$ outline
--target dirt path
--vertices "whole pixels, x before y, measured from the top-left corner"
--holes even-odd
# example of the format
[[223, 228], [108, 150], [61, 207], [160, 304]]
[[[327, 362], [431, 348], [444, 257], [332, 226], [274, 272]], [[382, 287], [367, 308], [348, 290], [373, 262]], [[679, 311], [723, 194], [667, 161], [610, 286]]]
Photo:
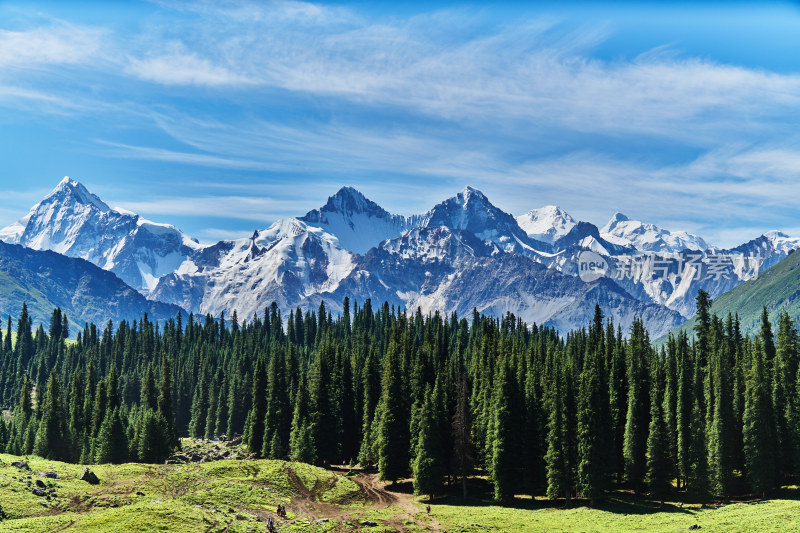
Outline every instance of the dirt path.
[[361, 487], [367, 497], [367, 506], [382, 509], [394, 506], [400, 508], [404, 513], [387, 519], [386, 523], [397, 530], [402, 532], [406, 531], [405, 522], [411, 520], [421, 529], [428, 529], [437, 533], [442, 529], [434, 516], [430, 515], [430, 522], [426, 521], [424, 516], [421, 520], [418, 516], [422, 511], [420, 504], [415, 500], [411, 494], [404, 492], [395, 492], [387, 490], [387, 484], [378, 480], [378, 473], [362, 473], [351, 479]]
[[[412, 523], [419, 529], [438, 533], [442, 530], [435, 516], [426, 517], [422, 506], [407, 492], [393, 491], [387, 490], [387, 484], [378, 480], [378, 474], [363, 472], [349, 478], [361, 487], [364, 500], [364, 508], [344, 508], [340, 505], [323, 501], [321, 496], [331, 488], [329, 483], [317, 481], [313, 487], [307, 487], [290, 466], [286, 470], [289, 479], [299, 493], [286, 506], [287, 511], [296, 517], [292, 520], [281, 520], [273, 510], [252, 511], [264, 521], [270, 516], [276, 523], [279, 531], [282, 524], [289, 524], [301, 518], [313, 522], [326, 519], [338, 522], [348, 522], [358, 528], [365, 518], [390, 527], [399, 532], [409, 531], [407, 523]], [[391, 508], [394, 514], [386, 518], [371, 518], [370, 511], [385, 511]]]

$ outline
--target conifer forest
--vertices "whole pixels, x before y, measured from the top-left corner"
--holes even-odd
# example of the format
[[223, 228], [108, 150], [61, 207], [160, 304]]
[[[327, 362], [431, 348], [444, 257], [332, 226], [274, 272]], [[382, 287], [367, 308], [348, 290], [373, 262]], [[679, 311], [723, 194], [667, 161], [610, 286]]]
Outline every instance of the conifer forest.
[[498, 502], [507, 503], [520, 494], [546, 495], [549, 499], [581, 499], [595, 505], [620, 487], [655, 499], [724, 500], [741, 494], [764, 496], [800, 473], [800, 384], [797, 328], [785, 314], [774, 329], [765, 312], [759, 335], [742, 336], [737, 316], [711, 316], [709, 296], [701, 290], [697, 296], [698, 322], [692, 336], [682, 333], [656, 345], [640, 320], [624, 332], [596, 307], [593, 322], [562, 337], [553, 329], [527, 324], [510, 314], [500, 319], [474, 313], [469, 317], [430, 315], [344, 301], [342, 315], [335, 317], [321, 304], [316, 312], [289, 311], [287, 316], [274, 304], [251, 321], [240, 322], [236, 316], [179, 316], [160, 325], [148, 320], [85, 326], [71, 341], [67, 317], [55, 308], [49, 326], [33, 329], [26, 308], [0, 332], [0, 400], [9, 422], [0, 421], [0, 451], [82, 463], [161, 462], [179, 447], [179, 437], [216, 438], [240, 434], [250, 452], [265, 458], [284, 458], [321, 465], [349, 464], [376, 465], [382, 479], [392, 482], [411, 477], [417, 494], [438, 494], [448, 487], [466, 493], [469, 476], [488, 476]]

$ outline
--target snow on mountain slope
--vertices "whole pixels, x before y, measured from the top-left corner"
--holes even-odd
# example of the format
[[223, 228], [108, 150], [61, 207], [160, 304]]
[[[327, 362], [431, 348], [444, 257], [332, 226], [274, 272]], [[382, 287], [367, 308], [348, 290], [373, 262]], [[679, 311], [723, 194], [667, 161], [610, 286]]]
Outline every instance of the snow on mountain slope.
[[676, 253], [685, 250], [705, 250], [709, 248], [708, 244], [700, 237], [684, 231], [669, 231], [648, 223], [629, 219], [621, 213], [616, 213], [600, 231], [600, 235], [605, 239], [615, 244], [623, 246], [632, 246], [640, 251], [655, 252], [667, 252]]
[[355, 267], [333, 292], [313, 295], [304, 303], [311, 308], [323, 300], [329, 308], [337, 309], [344, 296], [361, 301], [370, 298], [414, 311], [419, 307], [423, 313], [438, 311], [468, 316], [474, 308], [499, 317], [510, 311], [527, 322], [552, 325], [564, 332], [589, 322], [595, 304], [601, 305], [605, 313], [627, 329], [635, 316], [641, 316], [652, 331], [666, 332], [683, 321], [679, 314], [664, 307], [635, 299], [608, 278], [589, 283], [546, 267], [521, 254], [504, 252], [491, 242], [483, 241], [467, 230], [455, 230], [441, 226], [413, 229], [401, 237], [383, 243], [355, 261]]
[[353, 255], [340, 246], [337, 238], [298, 219], [281, 219], [265, 230], [256, 231], [251, 238], [232, 241], [223, 241], [196, 254], [193, 258], [194, 268], [164, 276], [151, 294], [152, 298], [180, 305], [201, 313], [209, 313], [215, 316], [222, 312], [236, 310], [239, 316], [246, 319], [263, 310], [274, 301], [283, 309], [292, 309], [310, 294], [335, 290], [341, 280], [349, 274], [353, 267]]
[[410, 221], [404, 216], [392, 215], [352, 187], [343, 187], [335, 195], [331, 196], [323, 208], [312, 210], [299, 219], [311, 226], [317, 227], [338, 238], [341, 247], [354, 253], [363, 254], [384, 240], [398, 236], [410, 228]]
[[763, 237], [770, 241], [774, 249], [782, 253], [787, 254], [792, 251], [800, 248], [800, 239], [791, 237], [784, 233], [776, 230], [772, 230], [763, 234]]
[[[245, 320], [275, 301], [282, 309], [317, 306], [322, 299], [334, 311], [346, 295], [359, 300], [388, 301], [401, 307], [469, 313], [474, 308], [498, 315], [513, 312], [526, 320], [554, 325], [563, 331], [586, 325], [596, 303], [619, 324], [628, 325], [634, 316], [642, 316], [655, 333], [694, 313], [694, 297], [700, 287], [715, 297], [772, 265], [800, 246], [800, 241], [775, 231], [730, 250], [711, 250], [702, 239], [684, 232], [671, 232], [618, 215], [601, 231], [589, 223], [576, 221], [557, 207], [546, 207], [515, 218], [494, 206], [480, 191], [469, 187], [421, 215], [405, 217], [389, 213], [354, 189], [346, 186], [328, 199], [326, 205], [299, 218], [285, 218], [247, 238], [203, 247], [170, 225], [151, 222], [121, 208], [111, 208], [76, 181], [67, 178], [18, 222], [0, 231], [0, 239], [81, 258], [113, 272], [150, 298], [177, 304], [196, 313], [236, 312]], [[602, 255], [612, 267], [612, 277], [586, 284], [578, 278], [580, 255], [589, 251]]]
[[140, 291], [153, 289], [160, 277], [175, 270], [194, 251], [200, 248], [199, 244], [186, 236], [173, 226], [153, 223], [127, 211], [111, 208], [77, 181], [65, 177], [52, 192], [32, 208], [25, 217], [0, 232], [0, 239], [13, 244], [19, 244], [37, 250], [50, 250], [72, 257], [82, 258], [102, 268], [113, 272], [129, 285]]
[[413, 227], [429, 227], [443, 226], [456, 230], [468, 230], [481, 240], [493, 242], [503, 251], [534, 255], [538, 252], [548, 252], [552, 250], [548, 244], [531, 238], [522, 230], [514, 217], [494, 206], [482, 192], [468, 186], [455, 196], [440, 203], [424, 214], [411, 217]]
[[517, 222], [530, 238], [550, 244], [552, 244], [560, 238], [566, 236], [577, 223], [574, 218], [557, 206], [549, 205], [538, 209], [534, 209], [522, 215], [516, 217]]

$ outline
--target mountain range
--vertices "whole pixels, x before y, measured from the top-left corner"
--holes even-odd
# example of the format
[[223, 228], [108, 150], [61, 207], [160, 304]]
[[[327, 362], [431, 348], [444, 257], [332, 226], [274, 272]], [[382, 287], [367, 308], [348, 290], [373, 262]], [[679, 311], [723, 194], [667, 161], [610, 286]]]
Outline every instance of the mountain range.
[[[790, 255], [771, 268], [755, 278], [747, 281], [713, 299], [711, 309], [711, 314], [716, 314], [724, 319], [730, 314], [739, 316], [742, 335], [753, 335], [760, 332], [763, 309], [766, 305], [770, 321], [773, 325], [778, 323], [780, 315], [785, 312], [789, 314], [794, 323], [800, 322], [800, 253], [791, 253]], [[696, 319], [692, 318], [679, 327], [676, 331], [686, 331], [691, 335], [696, 324]]]
[[[284, 218], [246, 238], [202, 245], [171, 225], [152, 222], [122, 208], [111, 208], [76, 180], [67, 178], [18, 222], [0, 231], [0, 240], [37, 250], [51, 250], [68, 257], [84, 259], [113, 274], [151, 300], [177, 305], [190, 312], [216, 315], [235, 310], [241, 318], [250, 318], [274, 301], [283, 309], [317, 307], [323, 300], [329, 309], [339, 310], [343, 298], [388, 302], [399, 307], [468, 315], [474, 309], [500, 316], [510, 311], [527, 321], [556, 327], [562, 331], [585, 325], [596, 304], [626, 330], [635, 316], [642, 317], [654, 338], [670, 330], [694, 314], [694, 296], [701, 287], [714, 297], [757, 275], [800, 246], [800, 240], [772, 231], [730, 250], [715, 249], [699, 236], [632, 220], [617, 212], [603, 228], [575, 219], [557, 206], [546, 206], [515, 217], [499, 209], [482, 193], [470, 186], [422, 214], [410, 216], [391, 214], [350, 186], [342, 188], [321, 207], [296, 218]], [[588, 252], [600, 257], [608, 266], [607, 276], [585, 282], [579, 277], [582, 260]]]
[[180, 307], [170, 304], [149, 300], [126, 284], [111, 272], [102, 269], [83, 259], [72, 258], [50, 251], [40, 251], [18, 245], [0, 243], [0, 310], [3, 319], [10, 315], [14, 324], [21, 310], [23, 302], [27, 304], [32, 323], [48, 325], [54, 308], [59, 307], [66, 314], [72, 331], [76, 332], [88, 322], [92, 322], [102, 327], [111, 319], [116, 325], [123, 320], [139, 320], [146, 312], [152, 321], [161, 322], [184, 312]]

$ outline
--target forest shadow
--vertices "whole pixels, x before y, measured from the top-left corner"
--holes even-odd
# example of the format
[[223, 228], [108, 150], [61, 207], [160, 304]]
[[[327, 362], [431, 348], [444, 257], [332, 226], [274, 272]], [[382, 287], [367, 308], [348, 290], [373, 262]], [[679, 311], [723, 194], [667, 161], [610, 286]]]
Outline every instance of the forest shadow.
[[[511, 501], [500, 504], [494, 500], [492, 485], [487, 479], [473, 478], [468, 481], [468, 496], [464, 498], [461, 492], [461, 487], [454, 485], [448, 488], [445, 493], [434, 498], [432, 504], [457, 506], [486, 507], [498, 505], [505, 507], [524, 510], [563, 509], [570, 509], [584, 507], [591, 507], [595, 509], [621, 515], [643, 515], [659, 513], [670, 513], [693, 514], [699, 508], [686, 506], [689, 502], [668, 502], [662, 503], [644, 496], [638, 496], [628, 491], [612, 491], [606, 499], [592, 507], [588, 499], [572, 498], [567, 506], [564, 499], [551, 500], [544, 498], [516, 497]], [[796, 490], [795, 496], [800, 495]]]

